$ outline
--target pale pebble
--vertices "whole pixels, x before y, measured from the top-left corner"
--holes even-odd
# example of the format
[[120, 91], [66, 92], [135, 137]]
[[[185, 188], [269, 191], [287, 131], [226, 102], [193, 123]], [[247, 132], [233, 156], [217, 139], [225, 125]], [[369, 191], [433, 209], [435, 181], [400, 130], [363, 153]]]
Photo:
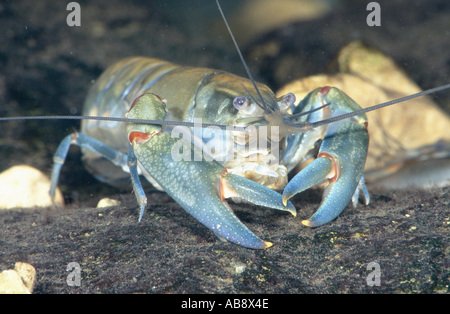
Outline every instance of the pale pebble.
[[[40, 171], [32, 167], [25, 165], [18, 165], [10, 168], [1, 173], [0, 174], [0, 189], [1, 193], [0, 198], [0, 209], [22, 208], [41, 207], [47, 207], [52, 205], [52, 201], [49, 195], [50, 179]], [[61, 191], [57, 188], [55, 195], [55, 205], [60, 206], [64, 206], [64, 200]]]
[[35, 283], [36, 276], [36, 272], [33, 266], [27, 263], [17, 262], [15, 265], [15, 269], [4, 270], [4, 271], [0, 273], [0, 294], [30, 294], [33, 290]]
[[121, 205], [120, 201], [109, 198], [104, 198], [100, 200], [97, 205], [97, 208], [104, 208], [108, 207], [117, 206]]

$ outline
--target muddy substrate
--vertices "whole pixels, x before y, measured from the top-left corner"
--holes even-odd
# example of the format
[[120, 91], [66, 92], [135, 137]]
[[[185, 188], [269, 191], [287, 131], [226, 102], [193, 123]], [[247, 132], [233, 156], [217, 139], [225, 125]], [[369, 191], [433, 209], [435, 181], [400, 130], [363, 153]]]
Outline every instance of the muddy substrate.
[[[300, 220], [314, 212], [321, 195], [314, 191], [295, 197], [294, 204], [301, 210], [295, 219], [286, 214], [242, 204], [232, 206], [239, 218], [256, 234], [274, 243], [273, 247], [263, 251], [247, 249], [221, 240], [190, 216], [164, 193], [149, 192], [151, 203], [142, 221], [138, 223], [138, 213], [133, 194], [111, 195], [123, 201], [123, 206], [100, 210], [82, 204], [61, 209], [36, 209], [0, 211], [1, 238], [0, 243], [0, 268], [11, 268], [16, 261], [28, 262], [37, 269], [37, 282], [34, 293], [298, 293], [448, 293], [450, 260], [449, 243], [449, 215], [450, 189], [437, 189], [429, 192], [421, 191], [395, 193], [378, 191], [372, 194], [372, 203], [368, 206], [348, 207], [337, 220], [323, 227], [312, 229], [302, 226]], [[67, 264], [77, 262], [81, 269], [81, 286], [67, 285]], [[378, 277], [380, 286], [367, 283], [375, 283]], [[374, 269], [369, 263], [377, 263]]]

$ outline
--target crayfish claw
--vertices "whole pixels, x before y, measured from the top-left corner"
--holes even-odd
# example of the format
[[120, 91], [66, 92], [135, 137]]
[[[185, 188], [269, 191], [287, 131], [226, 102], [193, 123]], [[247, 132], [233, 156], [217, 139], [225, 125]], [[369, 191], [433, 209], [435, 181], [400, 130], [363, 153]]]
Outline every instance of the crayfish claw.
[[297, 213], [293, 204], [289, 201], [282, 201], [281, 195], [277, 192], [271, 189], [246, 178], [235, 174], [226, 173], [222, 175], [221, 182], [222, 189], [221, 193], [223, 198], [235, 198], [242, 199], [256, 205], [286, 211], [292, 214], [295, 219]]
[[[200, 154], [199, 149], [185, 138], [174, 138], [169, 133], [161, 131], [161, 127], [157, 125], [146, 125], [130, 123], [127, 127], [131, 148], [128, 155], [129, 167], [137, 199], [140, 204], [141, 196], [145, 196], [138, 182], [135, 159], [139, 160], [141, 164], [152, 177], [180, 206], [201, 223], [216, 234], [220, 238], [248, 248], [257, 249], [264, 249], [270, 247], [272, 243], [261, 239], [248, 229], [236, 216], [223, 198], [221, 186], [227, 187], [231, 186], [244, 187], [249, 190], [255, 189], [253, 185], [259, 185], [244, 178], [240, 179], [233, 175], [228, 175], [221, 165], [215, 161], [197, 161], [188, 159], [179, 161], [173, 161], [172, 149], [180, 140], [183, 147], [190, 148], [190, 155]], [[165, 120], [165, 108], [160, 98], [155, 95], [145, 94], [138, 99], [128, 113], [129, 119], [142, 118], [154, 120]], [[263, 194], [257, 188], [254, 193], [250, 191], [243, 196], [260, 195]], [[279, 205], [286, 209], [281, 203], [281, 195], [278, 194]], [[263, 188], [275, 193], [271, 189]], [[141, 209], [141, 214], [145, 205]]]
[[329, 175], [332, 170], [332, 164], [331, 160], [327, 158], [322, 157], [316, 159], [312, 162], [300, 172], [288, 183], [283, 192], [282, 197], [283, 204], [286, 204], [290, 198], [299, 193], [307, 189], [317, 185], [325, 181]]
[[[332, 170], [328, 178], [329, 184], [325, 190], [322, 202], [319, 208], [316, 212], [310, 219], [302, 221], [303, 224], [310, 227], [317, 227], [332, 221], [340, 215], [350, 201], [355, 205], [358, 200], [360, 189], [363, 193], [367, 204], [369, 200], [368, 193], [364, 183], [363, 172], [368, 143], [368, 137], [366, 128], [362, 125], [349, 121], [341, 123], [336, 132], [331, 136], [323, 141], [319, 155], [325, 156], [315, 160], [326, 158], [332, 162]], [[350, 144], [353, 149], [348, 149]]]
[[[311, 227], [317, 227], [330, 222], [338, 217], [351, 201], [356, 206], [361, 190], [367, 205], [370, 199], [364, 183], [363, 171], [367, 153], [368, 144], [367, 119], [365, 115], [358, 115], [351, 118], [335, 122], [328, 125], [317, 158], [297, 174], [288, 184], [283, 193], [283, 203], [294, 195], [311, 187], [328, 181], [328, 185], [325, 189], [320, 207], [309, 219], [301, 221], [305, 225]], [[327, 103], [332, 116], [354, 111], [360, 108], [356, 103], [341, 91], [335, 88], [322, 88], [310, 93], [312, 99], [318, 99], [319, 103]]]

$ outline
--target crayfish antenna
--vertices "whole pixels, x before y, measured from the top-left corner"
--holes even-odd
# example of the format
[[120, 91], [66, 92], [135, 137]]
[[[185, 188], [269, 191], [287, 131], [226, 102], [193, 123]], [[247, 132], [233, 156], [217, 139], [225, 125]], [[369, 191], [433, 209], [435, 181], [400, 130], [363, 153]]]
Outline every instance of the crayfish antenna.
[[236, 49], [240, 59], [244, 67], [248, 77], [252, 83], [255, 90], [256, 91], [261, 102], [255, 102], [266, 112], [264, 113], [269, 114], [273, 112], [275, 108], [270, 107], [270, 104], [266, 104], [263, 97], [262, 96], [260, 91], [257, 86], [255, 81], [243, 56], [235, 38], [228, 23], [226, 18], [220, 5], [219, 0], [216, 0], [217, 5], [222, 18], [229, 34]]

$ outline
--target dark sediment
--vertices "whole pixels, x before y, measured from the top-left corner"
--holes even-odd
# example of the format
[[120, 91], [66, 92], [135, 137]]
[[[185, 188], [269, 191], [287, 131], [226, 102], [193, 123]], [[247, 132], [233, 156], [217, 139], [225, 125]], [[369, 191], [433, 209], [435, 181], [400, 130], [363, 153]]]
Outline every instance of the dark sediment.
[[[416, 190], [399, 192], [373, 190], [370, 206], [348, 207], [337, 220], [328, 225], [314, 229], [303, 227], [298, 219], [285, 214], [241, 204], [232, 205], [237, 214], [248, 227], [264, 239], [274, 242], [274, 247], [264, 251], [249, 250], [220, 240], [186, 213], [164, 193], [148, 191], [149, 207], [141, 223], [137, 223], [138, 214], [134, 196], [127, 192], [122, 194], [97, 182], [84, 171], [76, 148], [62, 172], [61, 185], [70, 205], [63, 209], [21, 209], [0, 212], [0, 270], [12, 268], [16, 261], [28, 262], [37, 269], [36, 293], [241, 293], [448, 293], [450, 260], [449, 237], [449, 188], [439, 188], [429, 191]], [[159, 6], [132, 1], [124, 8], [119, 1], [99, 1], [80, 2], [82, 9], [82, 27], [74, 28], [67, 27], [65, 6], [49, 1], [7, 1], [0, 7], [0, 26], [3, 30], [0, 49], [0, 116], [64, 114], [80, 114], [82, 102], [92, 81], [112, 62], [131, 55], [147, 55], [189, 65], [215, 67], [244, 75], [233, 48], [221, 37], [203, 31], [201, 36], [181, 27]], [[424, 89], [447, 83], [450, 64], [448, 57], [449, 34], [448, 3], [444, 1], [399, 1], [394, 5], [382, 3], [382, 26], [377, 29], [365, 26], [366, 9], [351, 5], [335, 15], [316, 21], [298, 24], [278, 31], [280, 40], [290, 35], [296, 38], [295, 47], [284, 46], [285, 52], [292, 53], [293, 48], [306, 53], [306, 76], [323, 70], [324, 64], [349, 40], [357, 37], [391, 55]], [[15, 164], [26, 163], [48, 172], [51, 166], [51, 158], [59, 141], [68, 133], [78, 128], [78, 122], [4, 122], [0, 139], [1, 171]], [[320, 192], [310, 191], [293, 199], [301, 218], [307, 218], [320, 203]], [[80, 288], [67, 285], [67, 266], [72, 261], [81, 265], [82, 277]], [[280, 85], [272, 69], [263, 65], [257, 67], [249, 61], [259, 80]], [[366, 280], [371, 271], [366, 268], [371, 261], [380, 264], [381, 286], [370, 287]], [[93, 209], [99, 198], [111, 196], [122, 200], [122, 206], [109, 209]], [[449, 98], [447, 92], [437, 96], [436, 101], [445, 108]], [[272, 38], [278, 33], [272, 32], [265, 37]], [[298, 28], [305, 36], [296, 35]]]

